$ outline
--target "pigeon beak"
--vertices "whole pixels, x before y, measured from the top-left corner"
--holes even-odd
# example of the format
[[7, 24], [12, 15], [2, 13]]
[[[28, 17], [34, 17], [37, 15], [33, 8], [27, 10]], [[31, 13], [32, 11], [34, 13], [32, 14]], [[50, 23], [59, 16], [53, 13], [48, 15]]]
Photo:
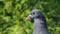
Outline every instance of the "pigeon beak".
[[27, 16], [26, 20], [30, 20], [32, 17], [32, 15], [28, 15], [30, 16]]

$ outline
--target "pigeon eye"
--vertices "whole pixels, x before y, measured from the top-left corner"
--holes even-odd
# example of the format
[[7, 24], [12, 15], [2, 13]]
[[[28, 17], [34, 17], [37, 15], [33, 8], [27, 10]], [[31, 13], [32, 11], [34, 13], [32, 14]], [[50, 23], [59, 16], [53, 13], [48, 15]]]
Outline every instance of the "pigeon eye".
[[36, 12], [33, 12], [33, 16], [35, 13]]
[[31, 15], [35, 15], [35, 12], [32, 12]]

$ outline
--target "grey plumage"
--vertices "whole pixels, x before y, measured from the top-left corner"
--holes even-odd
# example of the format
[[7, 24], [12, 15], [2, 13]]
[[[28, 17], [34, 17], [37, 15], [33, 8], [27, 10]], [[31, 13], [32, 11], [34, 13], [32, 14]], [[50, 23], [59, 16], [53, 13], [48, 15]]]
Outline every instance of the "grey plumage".
[[37, 9], [33, 10], [32, 10], [30, 14], [31, 15], [31, 19], [34, 21], [34, 25], [33, 34], [49, 34], [49, 33], [46, 22], [45, 18], [41, 11]]

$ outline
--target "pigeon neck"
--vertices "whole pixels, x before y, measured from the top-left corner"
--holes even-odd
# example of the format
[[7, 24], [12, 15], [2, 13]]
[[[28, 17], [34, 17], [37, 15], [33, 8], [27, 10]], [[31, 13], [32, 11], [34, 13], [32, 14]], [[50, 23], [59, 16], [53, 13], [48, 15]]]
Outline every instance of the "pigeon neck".
[[38, 19], [34, 19], [34, 25], [36, 26], [40, 26], [40, 24], [42, 20], [37, 18]]
[[37, 18], [35, 18], [34, 21], [34, 29], [33, 34], [49, 34], [49, 32], [45, 23], [44, 24], [44, 20]]
[[40, 20], [40, 18], [34, 18], [34, 22], [36, 20]]

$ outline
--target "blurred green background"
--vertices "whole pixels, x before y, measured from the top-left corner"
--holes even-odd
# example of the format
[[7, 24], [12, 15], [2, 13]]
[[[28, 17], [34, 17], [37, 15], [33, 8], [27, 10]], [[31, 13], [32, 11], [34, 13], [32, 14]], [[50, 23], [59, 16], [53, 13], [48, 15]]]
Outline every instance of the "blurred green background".
[[29, 15], [30, 11], [34, 9], [40, 9], [44, 15], [45, 15], [48, 27], [50, 34], [60, 34], [60, 0], [0, 0], [0, 34], [32, 34], [33, 32], [33, 27], [34, 23], [29, 21], [25, 21], [26, 16]]

